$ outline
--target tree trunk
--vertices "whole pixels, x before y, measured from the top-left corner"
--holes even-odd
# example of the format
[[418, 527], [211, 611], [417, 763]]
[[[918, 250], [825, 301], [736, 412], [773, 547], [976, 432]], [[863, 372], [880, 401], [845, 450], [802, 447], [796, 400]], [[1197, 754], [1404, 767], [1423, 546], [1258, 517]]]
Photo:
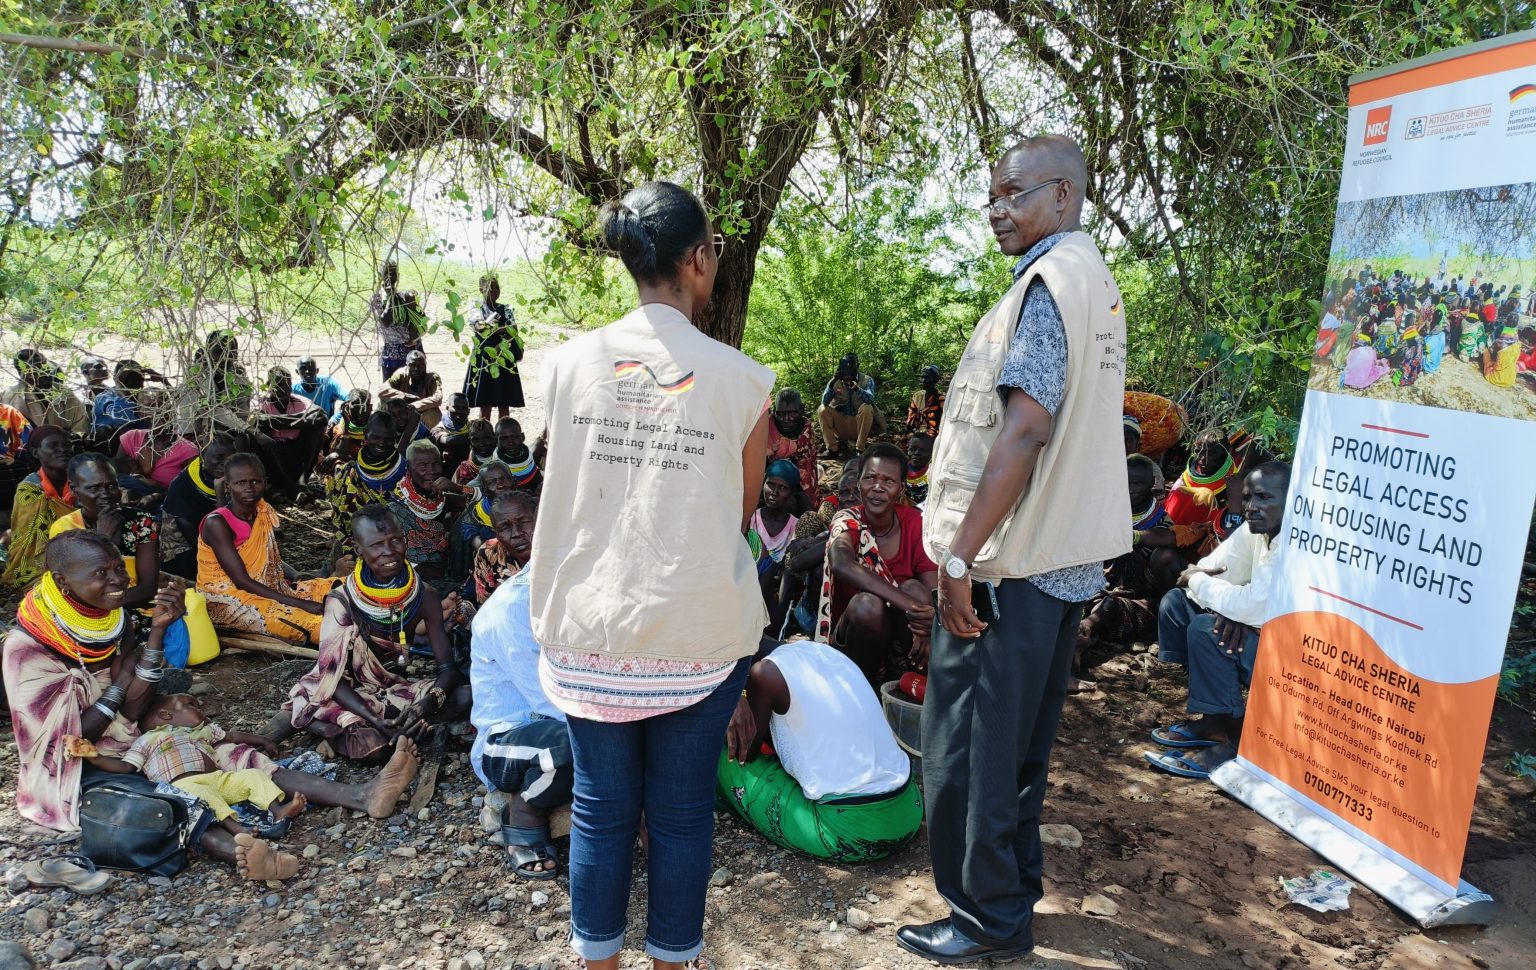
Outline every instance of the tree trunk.
[[761, 245], [763, 232], [755, 229], [749, 235], [741, 237], [729, 237], [721, 257], [711, 299], [700, 321], [701, 329], [713, 338], [738, 349], [741, 345], [746, 323], [749, 295], [755, 275], [755, 264]]

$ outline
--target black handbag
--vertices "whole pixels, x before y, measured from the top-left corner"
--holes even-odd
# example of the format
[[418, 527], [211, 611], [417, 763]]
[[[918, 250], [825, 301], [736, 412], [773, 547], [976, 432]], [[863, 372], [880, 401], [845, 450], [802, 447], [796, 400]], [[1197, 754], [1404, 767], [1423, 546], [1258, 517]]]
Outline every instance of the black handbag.
[[81, 834], [81, 853], [99, 868], [133, 871], [168, 877], [176, 874], [186, 865], [188, 848], [195, 821], [187, 803], [172, 797], [118, 782], [108, 782], [88, 789], [82, 794], [79, 811]]

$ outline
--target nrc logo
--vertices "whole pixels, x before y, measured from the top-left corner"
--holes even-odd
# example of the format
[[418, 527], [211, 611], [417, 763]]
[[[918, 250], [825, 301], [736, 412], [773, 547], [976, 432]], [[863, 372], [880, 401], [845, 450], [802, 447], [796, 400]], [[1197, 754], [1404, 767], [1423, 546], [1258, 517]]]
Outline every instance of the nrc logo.
[[1388, 105], [1378, 108], [1372, 109], [1367, 113], [1363, 145], [1372, 145], [1385, 142], [1388, 138], [1392, 105]]

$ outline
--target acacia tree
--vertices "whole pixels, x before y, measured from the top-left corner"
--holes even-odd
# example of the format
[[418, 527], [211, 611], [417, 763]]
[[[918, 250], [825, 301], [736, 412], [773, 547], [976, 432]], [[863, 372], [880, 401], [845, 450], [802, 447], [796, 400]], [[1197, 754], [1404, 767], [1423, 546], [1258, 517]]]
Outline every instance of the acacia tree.
[[[1252, 410], [1243, 398], [1256, 385], [1272, 411], [1294, 409], [1285, 389], [1297, 387], [1328, 237], [1346, 78], [1352, 72], [1519, 26], [1528, 9], [1478, 0], [1447, 10], [1403, 0], [1340, 5], [1318, 0], [1084, 0], [873, 0], [860, 6], [805, 0], [591, 0], [485, 5], [471, 0], [335, 3], [76, 2], [16, 25], [26, 46], [3, 47], [9, 137], [0, 146], [6, 197], [0, 240], [0, 284], [14, 295], [32, 284], [44, 249], [66, 277], [94, 264], [131, 267], [131, 296], [184, 338], [196, 332], [188, 307], [239, 291], [257, 311], [286, 267], [323, 266], [342, 248], [385, 249], [389, 233], [429, 184], [497, 186], [501, 206], [546, 220], [556, 240], [547, 261], [556, 283], [590, 268], [592, 209], [640, 179], [665, 176], [698, 188], [729, 241], [706, 325], [714, 336], [739, 344], [759, 254], [788, 192], [823, 203], [819, 217], [844, 226], [826, 198], [857, 207], [881, 181], [915, 185], [973, 180], [1012, 137], [1051, 126], [1080, 136], [1089, 155], [1095, 231], [1128, 284], [1134, 374], [1154, 388], [1216, 385], [1231, 412]], [[68, 294], [104, 295], [70, 281], [45, 311], [59, 319], [83, 312]], [[1241, 354], [1264, 365], [1192, 373], [1191, 360], [1231, 361]]]

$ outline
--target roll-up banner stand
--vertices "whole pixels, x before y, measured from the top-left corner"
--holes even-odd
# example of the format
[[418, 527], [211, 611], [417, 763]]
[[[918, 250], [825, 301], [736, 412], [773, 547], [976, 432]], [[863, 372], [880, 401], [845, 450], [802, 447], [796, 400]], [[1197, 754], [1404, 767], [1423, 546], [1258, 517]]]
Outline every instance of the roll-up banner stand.
[[1319, 329], [1281, 533], [1271, 617], [1262, 630], [1239, 757], [1212, 774], [1214, 782], [1428, 927], [1490, 922], [1495, 901], [1461, 879], [1462, 860], [1536, 492], [1536, 215], [1536, 30], [1460, 48], [1352, 78], [1340, 193]]

